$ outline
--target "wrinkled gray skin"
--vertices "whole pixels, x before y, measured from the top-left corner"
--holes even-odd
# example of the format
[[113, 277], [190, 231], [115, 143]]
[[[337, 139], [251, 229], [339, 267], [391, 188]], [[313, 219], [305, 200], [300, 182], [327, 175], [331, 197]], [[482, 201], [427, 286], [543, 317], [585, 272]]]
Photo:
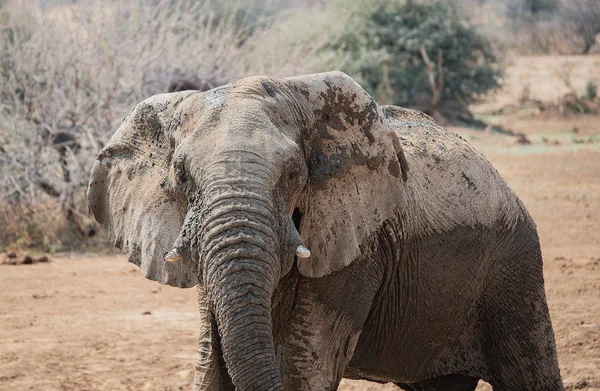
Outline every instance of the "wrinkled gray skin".
[[[545, 298], [541, 254], [535, 225], [525, 208], [485, 158], [460, 137], [440, 127], [424, 114], [391, 106], [379, 107], [363, 89], [343, 73], [336, 72], [283, 79], [254, 76], [204, 93], [189, 91], [155, 96], [137, 105], [96, 159], [87, 196], [96, 219], [108, 227], [113, 243], [127, 252], [146, 277], [166, 284], [182, 287], [198, 286], [199, 305], [203, 321], [194, 390], [287, 390], [335, 390], [342, 377], [394, 383], [407, 390], [474, 390], [478, 379], [485, 379], [497, 390], [562, 390], [551, 323]], [[312, 251], [310, 259], [295, 258], [295, 248], [302, 243]], [[162, 256], [174, 247], [184, 259], [167, 264]]]

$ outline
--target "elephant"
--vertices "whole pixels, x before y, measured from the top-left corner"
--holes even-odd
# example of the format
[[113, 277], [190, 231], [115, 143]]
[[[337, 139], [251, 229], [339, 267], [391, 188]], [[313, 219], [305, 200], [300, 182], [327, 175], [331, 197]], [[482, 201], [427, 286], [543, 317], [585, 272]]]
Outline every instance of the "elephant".
[[460, 136], [441, 127], [425, 114], [405, 108], [378, 105], [358, 83], [341, 71], [285, 78], [253, 76], [204, 92], [188, 91], [156, 95], [138, 103], [98, 155], [93, 167], [87, 194], [91, 212], [108, 231], [109, 239], [125, 252], [146, 278], [180, 288], [196, 287], [202, 321], [193, 390], [336, 390], [342, 378], [390, 382], [406, 390], [474, 390], [481, 378], [498, 390], [563, 390], [551, 321], [545, 296], [540, 244], [533, 218], [491, 164]]

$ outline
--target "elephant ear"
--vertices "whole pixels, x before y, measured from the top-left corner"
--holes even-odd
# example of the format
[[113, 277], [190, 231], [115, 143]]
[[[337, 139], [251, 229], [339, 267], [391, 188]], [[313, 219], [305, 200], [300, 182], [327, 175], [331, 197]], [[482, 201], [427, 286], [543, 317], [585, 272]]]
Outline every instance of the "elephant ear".
[[172, 249], [182, 229], [187, 209], [187, 202], [174, 187], [176, 173], [174, 168], [175, 140], [181, 130], [181, 101], [196, 93], [190, 91], [171, 94], [157, 95], [139, 104], [128, 116], [98, 156], [93, 168], [87, 194], [90, 209], [97, 220], [108, 229], [109, 237], [113, 244], [129, 254], [129, 261], [139, 266], [143, 275], [147, 278], [161, 283], [179, 287], [193, 287], [197, 282], [197, 266], [188, 253], [178, 262], [165, 262], [164, 254]]
[[300, 96], [304, 97], [308, 113], [302, 142], [309, 171], [309, 181], [299, 200], [300, 232], [305, 244], [311, 251], [310, 259], [298, 259], [298, 270], [305, 276], [320, 277], [339, 270], [359, 258], [384, 222], [394, 216], [397, 196], [404, 185], [408, 168], [396, 135], [392, 132], [382, 111], [369, 94], [348, 76], [340, 72], [327, 73], [290, 79]]

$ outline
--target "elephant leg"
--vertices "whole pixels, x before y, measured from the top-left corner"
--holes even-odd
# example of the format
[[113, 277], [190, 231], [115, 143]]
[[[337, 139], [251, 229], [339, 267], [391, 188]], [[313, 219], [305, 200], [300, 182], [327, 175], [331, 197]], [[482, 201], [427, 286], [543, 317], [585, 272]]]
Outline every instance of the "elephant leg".
[[477, 387], [478, 379], [472, 377], [460, 375], [446, 375], [437, 378], [428, 380], [423, 382], [406, 384], [402, 383], [396, 383], [397, 386], [406, 391], [474, 391]]
[[493, 270], [484, 291], [480, 314], [483, 329], [482, 333], [483, 351], [489, 370], [489, 379], [485, 379], [493, 386], [494, 390], [524, 390], [555, 391], [564, 390], [561, 380], [553, 331], [545, 296], [543, 279], [541, 253], [537, 250], [498, 263]]
[[296, 297], [287, 325], [281, 328], [276, 336], [277, 354], [283, 370], [284, 382], [284, 390], [336, 390], [354, 353], [355, 348], [369, 313], [379, 285], [378, 274], [373, 267], [365, 271], [364, 265], [355, 264], [323, 278], [317, 279], [300, 278], [296, 289], [287, 295]]
[[235, 389], [227, 372], [222, 356], [215, 320], [207, 306], [206, 297], [203, 286], [198, 285], [197, 290], [200, 315], [200, 333], [198, 350], [199, 356], [195, 369], [195, 373], [193, 387], [193, 391], [210, 391], [233, 390]]
[[351, 322], [346, 318], [320, 305], [303, 302], [299, 306], [292, 322], [284, 332], [287, 334], [284, 340], [277, 348], [277, 354], [283, 368], [284, 384], [284, 390], [321, 390], [328, 391], [337, 390], [347, 365], [351, 358], [360, 334], [360, 330], [350, 326]]

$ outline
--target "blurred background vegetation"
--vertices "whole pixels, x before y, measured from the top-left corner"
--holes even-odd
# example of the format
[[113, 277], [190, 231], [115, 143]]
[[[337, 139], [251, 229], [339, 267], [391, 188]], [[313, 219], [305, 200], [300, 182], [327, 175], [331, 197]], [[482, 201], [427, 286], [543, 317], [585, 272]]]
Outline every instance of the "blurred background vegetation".
[[[123, 2], [103, 0], [0, 0], [0, 250], [11, 246], [43, 248], [47, 252], [84, 243], [99, 229], [86, 212], [85, 189], [95, 156], [136, 103], [156, 93], [191, 88], [204, 90], [253, 74], [287, 76], [342, 69], [365, 87], [381, 104], [394, 104], [421, 109], [444, 123], [466, 123], [485, 128], [489, 126], [472, 114], [471, 105], [501, 87], [510, 56], [550, 54], [597, 54], [600, 29], [600, 2], [596, 0], [274, 0], [225, 1], [213, 0], [138, 0]], [[590, 78], [583, 91], [575, 91], [566, 68], [563, 81], [575, 95], [567, 102], [583, 112], [594, 112], [597, 99], [596, 85]], [[521, 104], [533, 100], [526, 84], [519, 90]], [[547, 108], [546, 103], [536, 101], [540, 110]]]

